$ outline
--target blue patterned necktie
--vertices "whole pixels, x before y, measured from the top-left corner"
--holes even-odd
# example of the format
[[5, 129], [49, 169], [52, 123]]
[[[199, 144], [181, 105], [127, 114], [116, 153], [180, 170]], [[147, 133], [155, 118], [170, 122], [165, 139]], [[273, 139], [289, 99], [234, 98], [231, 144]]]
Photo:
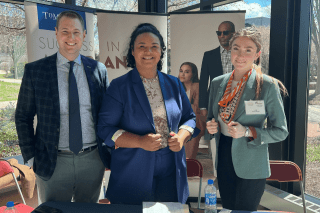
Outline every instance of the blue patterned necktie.
[[73, 70], [74, 61], [70, 61], [69, 64], [70, 64], [69, 77], [69, 147], [72, 152], [77, 155], [82, 148], [83, 145], [82, 140], [82, 133], [81, 124], [80, 111], [79, 98], [77, 84]]

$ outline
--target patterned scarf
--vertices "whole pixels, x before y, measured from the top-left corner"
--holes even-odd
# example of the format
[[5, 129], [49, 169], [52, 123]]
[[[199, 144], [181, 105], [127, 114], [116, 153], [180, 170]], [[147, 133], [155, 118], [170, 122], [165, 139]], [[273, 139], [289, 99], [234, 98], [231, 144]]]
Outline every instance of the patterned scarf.
[[231, 91], [232, 83], [232, 82], [234, 78], [234, 72], [236, 71], [233, 71], [228, 82], [225, 92], [222, 98], [217, 105], [221, 106], [219, 108], [219, 113], [222, 120], [227, 124], [232, 121], [237, 109], [239, 100], [240, 100], [243, 91], [245, 87], [247, 81], [252, 72], [252, 70], [248, 71], [243, 77], [240, 82], [238, 82], [236, 87]]

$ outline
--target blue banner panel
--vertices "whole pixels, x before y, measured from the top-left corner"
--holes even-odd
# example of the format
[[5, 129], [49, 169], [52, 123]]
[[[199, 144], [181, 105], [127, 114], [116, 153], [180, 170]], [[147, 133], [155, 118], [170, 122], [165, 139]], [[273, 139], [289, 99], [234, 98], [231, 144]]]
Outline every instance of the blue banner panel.
[[[70, 10], [71, 9], [62, 8], [46, 5], [37, 4], [38, 17], [39, 29], [54, 31], [55, 31], [56, 21], [58, 14], [64, 11]], [[86, 31], [86, 23], [85, 12], [73, 10], [74, 11], [80, 14], [84, 20], [84, 25]]]

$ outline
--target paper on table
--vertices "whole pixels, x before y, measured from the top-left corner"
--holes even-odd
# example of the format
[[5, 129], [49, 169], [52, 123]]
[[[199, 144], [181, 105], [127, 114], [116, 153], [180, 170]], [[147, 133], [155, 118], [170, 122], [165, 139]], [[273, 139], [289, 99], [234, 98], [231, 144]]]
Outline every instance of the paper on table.
[[231, 213], [232, 211], [233, 210], [225, 209], [225, 208], [221, 210], [220, 213]]
[[143, 202], [143, 213], [160, 213], [158, 212], [165, 213], [189, 213], [188, 205], [179, 203], [169, 202]]

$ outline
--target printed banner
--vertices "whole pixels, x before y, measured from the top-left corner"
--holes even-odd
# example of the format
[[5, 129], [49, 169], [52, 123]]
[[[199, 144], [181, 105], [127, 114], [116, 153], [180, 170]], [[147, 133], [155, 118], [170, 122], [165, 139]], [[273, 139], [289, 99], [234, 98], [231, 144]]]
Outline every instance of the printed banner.
[[[32, 62], [51, 55], [57, 52], [59, 47], [56, 38], [55, 31], [56, 21], [58, 14], [62, 12], [71, 9], [57, 7], [48, 5], [43, 5], [25, 1], [26, 25], [27, 50], [28, 56], [28, 62]], [[94, 37], [93, 14], [91, 13], [81, 11], [77, 11], [83, 18], [85, 23], [86, 35], [85, 39], [82, 46], [80, 53], [85, 56], [90, 56], [94, 58]]]
[[[57, 15], [62, 12], [67, 10], [67, 9], [56, 7], [49, 6], [45, 5], [37, 4], [38, 17], [39, 29], [55, 31]], [[86, 29], [86, 21], [85, 12], [79, 11], [75, 11], [78, 13], [79, 13], [84, 20], [85, 26], [85, 31]]]
[[[133, 31], [138, 24], [143, 23], [150, 23], [157, 27], [162, 36], [164, 40], [165, 44], [167, 44], [167, 16], [155, 15], [126, 14], [123, 13], [97, 13], [98, 19], [99, 41], [100, 58], [100, 62], [106, 65], [108, 72], [108, 77], [110, 81], [126, 73], [132, 69], [126, 67], [126, 57], [128, 49], [128, 45], [130, 41], [130, 36]], [[162, 72], [167, 73], [167, 53], [164, 56]]]

